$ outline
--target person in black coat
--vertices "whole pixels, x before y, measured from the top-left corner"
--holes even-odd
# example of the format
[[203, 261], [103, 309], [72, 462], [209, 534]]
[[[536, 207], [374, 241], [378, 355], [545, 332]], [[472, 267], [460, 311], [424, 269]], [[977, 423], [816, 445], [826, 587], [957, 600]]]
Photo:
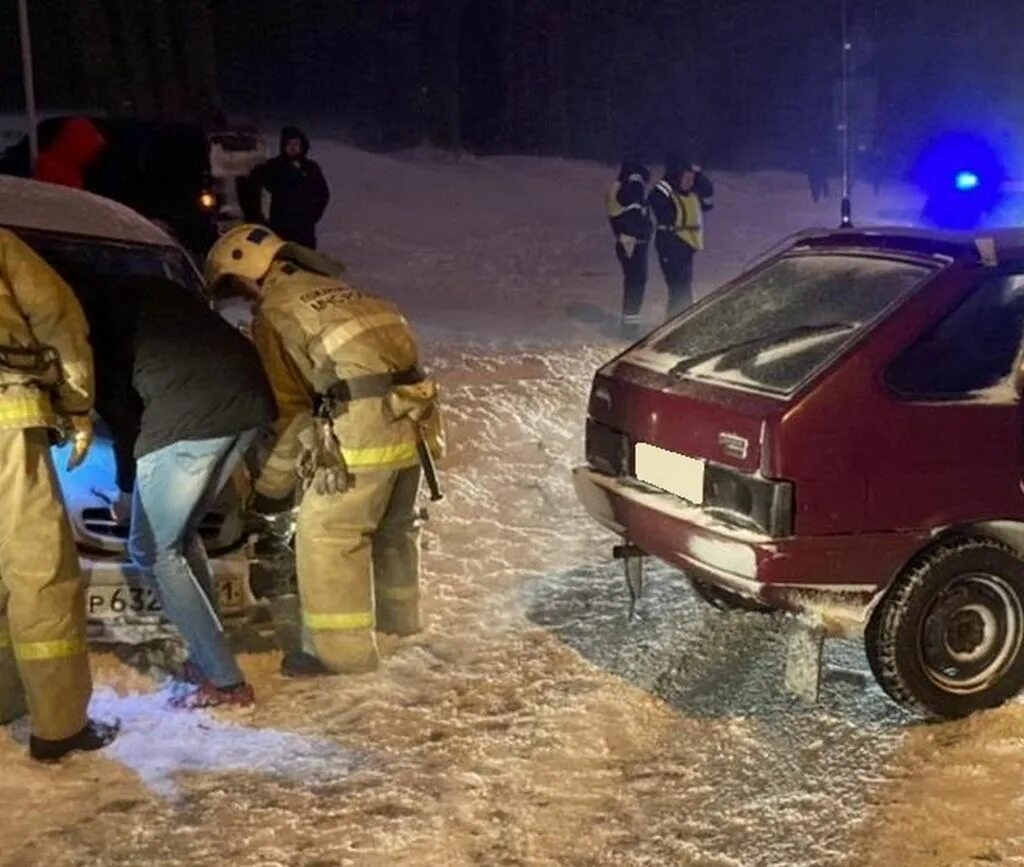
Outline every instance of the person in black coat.
[[[285, 240], [315, 249], [317, 242], [315, 227], [326, 209], [330, 196], [327, 184], [317, 163], [308, 157], [309, 140], [299, 127], [285, 126], [281, 133], [280, 154], [257, 167], [240, 184], [239, 195], [246, 221], [266, 225]], [[269, 220], [262, 213], [261, 194], [264, 189], [270, 194], [270, 207]]]

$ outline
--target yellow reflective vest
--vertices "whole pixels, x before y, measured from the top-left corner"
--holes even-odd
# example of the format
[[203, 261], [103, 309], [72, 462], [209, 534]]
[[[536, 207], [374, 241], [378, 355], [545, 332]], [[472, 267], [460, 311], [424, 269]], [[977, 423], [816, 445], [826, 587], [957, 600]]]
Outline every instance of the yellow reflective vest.
[[[396, 373], [418, 365], [418, 348], [411, 328], [396, 306], [382, 299], [363, 294], [336, 277], [313, 272], [286, 260], [275, 262], [264, 281], [261, 301], [251, 329], [278, 403], [277, 441], [256, 483], [256, 491], [268, 497], [284, 497], [294, 489], [298, 457], [310, 441], [318, 396], [340, 383], [368, 375]], [[443, 452], [443, 438], [435, 384], [430, 379], [412, 386], [398, 386], [389, 394], [355, 398], [341, 405], [334, 419], [334, 430], [340, 444], [342, 459], [350, 473], [403, 468], [417, 464], [417, 438], [422, 435], [436, 458]], [[412, 416], [401, 406], [422, 396], [424, 406]]]
[[20, 364], [0, 364], [0, 429], [21, 429], [35, 427], [55, 427], [59, 415], [89, 413], [93, 405], [93, 361], [86, 320], [80, 306], [71, 289], [33, 250], [12, 232], [0, 228], [0, 359], [4, 358], [4, 347], [15, 348], [9, 357], [17, 357], [17, 350], [45, 349], [54, 357], [54, 370], [35, 372]]
[[665, 179], [657, 184], [657, 189], [675, 205], [675, 222], [670, 226], [658, 226], [659, 230], [670, 231], [694, 249], [699, 251], [704, 249], [703, 212], [699, 196], [693, 191], [686, 193], [677, 192]]

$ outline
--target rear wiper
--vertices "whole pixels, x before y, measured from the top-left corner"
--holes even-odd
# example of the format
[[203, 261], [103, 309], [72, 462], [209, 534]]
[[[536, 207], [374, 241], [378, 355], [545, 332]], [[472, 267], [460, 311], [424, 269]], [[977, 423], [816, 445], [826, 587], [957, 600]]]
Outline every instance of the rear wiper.
[[847, 330], [858, 327], [857, 323], [841, 322], [831, 322], [816, 324], [805, 324], [766, 334], [710, 350], [682, 359], [669, 370], [670, 375], [679, 376], [705, 361], [739, 350], [751, 347], [781, 343], [810, 334]]

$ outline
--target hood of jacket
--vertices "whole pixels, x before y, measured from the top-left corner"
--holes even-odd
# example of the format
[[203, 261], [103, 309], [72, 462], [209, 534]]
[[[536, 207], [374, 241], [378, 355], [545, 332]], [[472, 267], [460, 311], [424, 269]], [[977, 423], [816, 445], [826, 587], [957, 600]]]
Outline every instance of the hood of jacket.
[[280, 153], [284, 156], [286, 143], [291, 140], [298, 139], [302, 146], [301, 155], [304, 159], [308, 154], [310, 147], [309, 139], [303, 131], [297, 126], [286, 126], [281, 129], [280, 144]]

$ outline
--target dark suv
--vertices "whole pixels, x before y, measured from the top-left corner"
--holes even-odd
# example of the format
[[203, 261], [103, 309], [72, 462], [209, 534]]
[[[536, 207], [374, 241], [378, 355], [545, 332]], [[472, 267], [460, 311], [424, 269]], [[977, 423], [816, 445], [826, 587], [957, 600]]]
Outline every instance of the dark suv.
[[[207, 138], [204, 128], [197, 124], [147, 121], [131, 118], [88, 117], [107, 141], [100, 155], [86, 171], [86, 190], [124, 204], [163, 226], [184, 246], [198, 256], [204, 255], [216, 238], [217, 198], [213, 191]], [[27, 136], [6, 151], [0, 162], [0, 173], [28, 177], [30, 173], [28, 140]], [[38, 125], [39, 149], [43, 152], [58, 133], [68, 117], [50, 117]]]
[[892, 699], [933, 716], [952, 717], [1000, 704], [1024, 686], [1024, 425], [1020, 373], [1024, 309], [1024, 235], [1005, 231], [978, 237], [904, 230], [855, 229], [808, 233], [664, 325], [597, 372], [589, 399], [585, 465], [574, 472], [578, 495], [593, 516], [624, 538], [618, 552], [635, 568], [648, 553], [682, 569], [704, 595], [720, 604], [793, 611], [822, 632], [862, 632], [873, 673]]

